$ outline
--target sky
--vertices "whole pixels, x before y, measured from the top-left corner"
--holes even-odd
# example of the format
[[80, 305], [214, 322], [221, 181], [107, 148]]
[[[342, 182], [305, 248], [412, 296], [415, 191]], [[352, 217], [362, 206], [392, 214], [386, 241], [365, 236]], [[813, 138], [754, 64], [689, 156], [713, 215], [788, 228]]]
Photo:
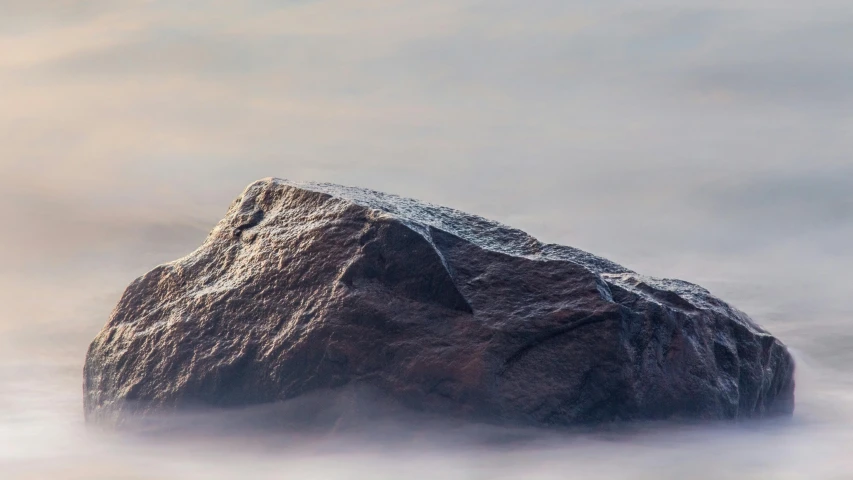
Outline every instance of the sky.
[[[741, 308], [782, 338], [813, 371], [843, 375], [821, 385], [834, 391], [853, 377], [853, 307], [849, 306], [853, 252], [853, 8], [848, 1], [713, 1], [401, 0], [194, 1], [126, 0], [0, 0], [0, 251], [0, 364], [11, 369], [28, 362], [46, 376], [31, 386], [46, 402], [40, 414], [77, 422], [79, 371], [87, 344], [105, 322], [124, 285], [154, 266], [192, 252], [246, 184], [266, 176], [368, 187], [462, 209], [524, 229], [544, 241], [572, 245], [612, 259], [642, 273], [693, 280]], [[22, 378], [12, 375], [5, 392], [16, 392]], [[0, 393], [0, 406], [13, 401], [14, 393]]]

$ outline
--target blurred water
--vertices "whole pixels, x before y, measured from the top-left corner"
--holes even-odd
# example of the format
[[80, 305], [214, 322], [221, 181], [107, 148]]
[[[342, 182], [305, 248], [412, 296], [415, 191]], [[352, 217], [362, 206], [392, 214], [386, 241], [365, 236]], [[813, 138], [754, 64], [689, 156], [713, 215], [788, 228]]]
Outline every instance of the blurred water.
[[[771, 2], [761, 0], [677, 2], [673, 1], [457, 0], [314, 0], [310, 1], [2, 0], [0, 12], [0, 479], [429, 478], [629, 478], [710, 478], [853, 479], [853, 281], [853, 81], [853, 11], [846, 0]], [[798, 360], [796, 412], [791, 422], [744, 426], [669, 427], [594, 434], [529, 434], [519, 443], [483, 442], [504, 433], [465, 428], [429, 429], [406, 436], [380, 429], [369, 435], [236, 435], [229, 426], [205, 434], [131, 435], [88, 429], [82, 423], [81, 367], [87, 345], [101, 327], [126, 284], [155, 265], [195, 249], [245, 184], [268, 175], [369, 187], [459, 208], [517, 226], [544, 240], [584, 248], [643, 273], [697, 282], [751, 315], [790, 346]]]
[[460, 429], [421, 432], [401, 439], [379, 432], [374, 434], [310, 436], [235, 435], [233, 431], [210, 429], [207, 436], [182, 436], [177, 429], [168, 435], [144, 437], [85, 429], [80, 422], [79, 400], [69, 392], [56, 393], [72, 385], [54, 366], [24, 370], [4, 369], [3, 386], [14, 390], [17, 401], [5, 398], [0, 433], [4, 478], [113, 478], [166, 479], [295, 478], [449, 478], [453, 479], [506, 478], [556, 479], [561, 478], [649, 478], [850, 478], [849, 447], [853, 441], [849, 409], [841, 408], [849, 400], [851, 389], [803, 381], [800, 410], [793, 422], [734, 427], [673, 427], [607, 434], [529, 434], [520, 443], [484, 444], [483, 439], [500, 433]]

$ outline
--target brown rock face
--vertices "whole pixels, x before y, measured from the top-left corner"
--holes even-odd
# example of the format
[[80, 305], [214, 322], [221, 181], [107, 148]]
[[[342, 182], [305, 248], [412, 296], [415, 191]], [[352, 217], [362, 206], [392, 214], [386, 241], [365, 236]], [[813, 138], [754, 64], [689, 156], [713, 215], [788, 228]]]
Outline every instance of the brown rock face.
[[571, 247], [543, 244], [523, 232], [462, 212], [363, 189], [265, 179], [248, 186], [198, 250], [184, 258], [156, 268], [129, 285], [106, 326], [92, 342], [85, 363], [85, 408], [88, 420], [109, 420], [125, 413], [144, 414], [197, 406], [226, 407], [275, 402], [346, 386], [366, 387], [410, 409], [496, 423], [539, 425], [566, 425], [639, 419], [741, 419], [791, 414], [794, 407], [794, 363], [785, 346], [739, 311], [692, 283], [643, 277], [616, 264]]

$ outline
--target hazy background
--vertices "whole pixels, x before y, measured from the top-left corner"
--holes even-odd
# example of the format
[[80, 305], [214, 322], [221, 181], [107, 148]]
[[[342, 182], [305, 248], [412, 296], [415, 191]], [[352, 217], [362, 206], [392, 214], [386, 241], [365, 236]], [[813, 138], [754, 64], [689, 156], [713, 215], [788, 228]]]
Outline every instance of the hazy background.
[[[762, 1], [381, 0], [206, 1], [0, 0], [0, 467], [4, 478], [417, 478], [766, 478], [853, 479], [853, 251], [853, 7], [848, 0]], [[192, 251], [247, 183], [265, 175], [364, 186], [463, 209], [524, 229], [541, 239], [584, 248], [644, 273], [696, 281], [744, 310], [790, 345], [798, 358], [798, 408], [793, 424], [759, 431], [717, 429], [641, 434], [633, 438], [544, 438], [540, 447], [510, 451], [481, 447], [443, 447], [445, 441], [372, 447], [327, 440], [270, 450], [263, 439], [149, 442], [82, 428], [81, 368], [85, 351], [126, 284], [153, 266]]]

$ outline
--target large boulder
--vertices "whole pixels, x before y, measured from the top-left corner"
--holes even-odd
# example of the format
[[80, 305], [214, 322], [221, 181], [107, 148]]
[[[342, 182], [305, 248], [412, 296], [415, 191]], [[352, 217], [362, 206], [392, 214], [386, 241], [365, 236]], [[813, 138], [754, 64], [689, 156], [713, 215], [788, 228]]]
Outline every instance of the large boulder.
[[90, 421], [194, 407], [231, 407], [277, 402], [309, 394], [315, 396], [347, 386], [365, 387], [407, 409], [473, 420], [516, 425], [567, 425], [632, 420], [677, 419], [743, 419], [792, 414], [794, 406], [794, 361], [784, 345], [745, 315], [698, 286], [683, 281], [650, 278], [578, 249], [540, 242], [521, 231], [459, 211], [373, 191], [334, 185], [264, 179], [249, 185], [195, 253], [152, 270], [129, 285], [106, 325], [90, 345], [85, 364], [85, 411]]

